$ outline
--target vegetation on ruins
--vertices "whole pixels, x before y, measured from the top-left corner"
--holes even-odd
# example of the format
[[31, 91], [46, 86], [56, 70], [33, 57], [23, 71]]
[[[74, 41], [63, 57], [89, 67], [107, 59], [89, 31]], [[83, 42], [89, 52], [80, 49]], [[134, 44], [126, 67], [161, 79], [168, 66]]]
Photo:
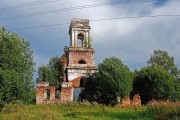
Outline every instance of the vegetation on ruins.
[[111, 105], [113, 106], [118, 103], [118, 98], [121, 99], [129, 95], [129, 94], [132, 89], [132, 74], [127, 66], [119, 59], [115, 57], [109, 57], [111, 58], [106, 58], [103, 62], [98, 65], [98, 73], [95, 74], [97, 75], [90, 76], [87, 80], [85, 86], [84, 94], [86, 99], [92, 102], [95, 101], [99, 103], [107, 105]]
[[92, 46], [92, 38], [89, 34], [88, 39], [88, 47], [91, 48]]
[[58, 57], [51, 57], [48, 64], [47, 65], [43, 65], [38, 68], [38, 78], [35, 80], [38, 82], [44, 81], [45, 82], [50, 82], [48, 83], [52, 86], [56, 86], [60, 83], [61, 79], [60, 81], [60, 75], [59, 75], [61, 70], [60, 65], [58, 62]]
[[92, 37], [90, 35], [87, 37], [89, 38], [83, 41], [85, 43], [83, 43], [85, 47], [90, 48], [92, 47]]
[[31, 49], [30, 48], [30, 43], [26, 40], [20, 37], [15, 33], [8, 33], [5, 28], [6, 27], [2, 27], [1, 29], [0, 27], [0, 107], [7, 103], [26, 102], [33, 102], [35, 97], [35, 92], [33, 80], [33, 75], [35, 62], [34, 61]]

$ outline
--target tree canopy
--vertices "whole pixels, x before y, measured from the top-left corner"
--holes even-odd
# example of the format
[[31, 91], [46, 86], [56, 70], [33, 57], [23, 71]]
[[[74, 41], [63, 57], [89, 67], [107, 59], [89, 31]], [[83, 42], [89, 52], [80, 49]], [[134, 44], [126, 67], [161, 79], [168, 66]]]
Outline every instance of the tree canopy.
[[60, 64], [58, 62], [58, 57], [51, 57], [48, 64], [47, 65], [43, 65], [38, 68], [38, 78], [35, 80], [38, 82], [45, 81], [49, 82], [50, 85], [54, 86], [58, 86], [61, 81], [60, 78], [60, 69], [61, 71]]
[[98, 71], [95, 76], [91, 76], [86, 80], [84, 94], [85, 94], [85, 98], [91, 102], [96, 101], [96, 102], [108, 105], [114, 105], [118, 102], [117, 99], [118, 97], [122, 99], [123, 98], [126, 96], [129, 96], [129, 94], [132, 89], [132, 74], [127, 66], [123, 64], [121, 60], [115, 57], [109, 57], [111, 58], [106, 58], [103, 62], [98, 65]]
[[33, 57], [33, 53], [30, 48], [30, 43], [26, 40], [20, 37], [15, 33], [9, 34], [11, 33], [7, 33], [6, 29], [3, 27], [4, 28], [0, 28], [0, 102], [1, 106], [5, 103], [10, 103], [14, 102], [19, 101], [31, 102], [35, 97], [34, 96], [34, 88], [33, 77], [34, 67], [35, 63]]
[[169, 73], [176, 79], [174, 86], [175, 91], [174, 92], [172, 97], [171, 100], [176, 101], [180, 100], [180, 69], [178, 69], [175, 63], [174, 58], [173, 56], [169, 56], [169, 55], [166, 51], [158, 50], [154, 50], [154, 54], [152, 55], [151, 56], [149, 60], [148, 59], [148, 64], [151, 66], [157, 65], [155, 66], [161, 66], [163, 68]]
[[146, 104], [147, 103], [151, 100], [153, 99], [160, 100], [164, 100], [171, 99], [171, 97], [174, 91], [174, 84], [175, 78], [164, 69], [160, 66], [147, 66], [149, 67], [142, 68], [136, 75], [133, 83], [133, 87], [135, 92], [140, 94], [141, 98], [142, 104]]
[[152, 55], [151, 56], [149, 60], [148, 61], [148, 65], [152, 66], [154, 65], [163, 67], [163, 68], [171, 74], [178, 80], [180, 79], [180, 71], [175, 64], [174, 57], [170, 56], [169, 55], [166, 51], [158, 50], [154, 50], [154, 54]]

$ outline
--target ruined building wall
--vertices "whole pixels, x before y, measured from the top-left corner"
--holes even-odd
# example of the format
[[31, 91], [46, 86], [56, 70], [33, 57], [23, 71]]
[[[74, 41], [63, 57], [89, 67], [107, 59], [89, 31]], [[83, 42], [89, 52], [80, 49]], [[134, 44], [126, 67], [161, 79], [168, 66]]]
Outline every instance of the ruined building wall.
[[[54, 100], [55, 102], [55, 86], [49, 86], [49, 84], [47, 83], [41, 83], [37, 85], [36, 90], [36, 104], [38, 104], [47, 103], [45, 104], [52, 103]], [[48, 94], [50, 95], [48, 99], [47, 91], [51, 92]]]
[[61, 102], [68, 102], [73, 101], [73, 87], [62, 87], [61, 90]]
[[130, 99], [130, 97], [126, 97], [123, 99], [121, 104], [119, 105], [123, 107], [132, 106], [141, 106], [141, 99], [139, 95], [140, 94], [135, 94], [133, 98], [134, 99]]

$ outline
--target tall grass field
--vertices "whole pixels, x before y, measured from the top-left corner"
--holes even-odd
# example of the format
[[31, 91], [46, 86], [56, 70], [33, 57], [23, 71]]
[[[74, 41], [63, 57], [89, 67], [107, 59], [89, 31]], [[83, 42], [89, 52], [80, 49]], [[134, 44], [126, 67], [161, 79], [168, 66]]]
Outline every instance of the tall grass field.
[[170, 103], [162, 104], [160, 103], [152, 105], [148, 105], [143, 107], [132, 107], [126, 108], [114, 107], [114, 108], [101, 105], [97, 104], [91, 104], [87, 102], [81, 103], [74, 102], [70, 103], [59, 104], [39, 105], [33, 105], [15, 104], [11, 104], [5, 105], [2, 109], [0, 113], [0, 120], [157, 120], [180, 120], [180, 103]]

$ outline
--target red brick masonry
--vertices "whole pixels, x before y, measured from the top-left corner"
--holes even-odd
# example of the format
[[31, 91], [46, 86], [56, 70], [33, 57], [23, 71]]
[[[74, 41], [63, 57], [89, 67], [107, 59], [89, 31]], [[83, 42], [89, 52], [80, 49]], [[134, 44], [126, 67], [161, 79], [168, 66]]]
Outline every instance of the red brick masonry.
[[[37, 85], [36, 90], [36, 104], [37, 104], [46, 103], [44, 104], [53, 103], [51, 102], [55, 101], [55, 86], [49, 86], [49, 84], [47, 83], [41, 83]], [[50, 96], [51, 97], [47, 98], [47, 93], [48, 89], [50, 92]]]

